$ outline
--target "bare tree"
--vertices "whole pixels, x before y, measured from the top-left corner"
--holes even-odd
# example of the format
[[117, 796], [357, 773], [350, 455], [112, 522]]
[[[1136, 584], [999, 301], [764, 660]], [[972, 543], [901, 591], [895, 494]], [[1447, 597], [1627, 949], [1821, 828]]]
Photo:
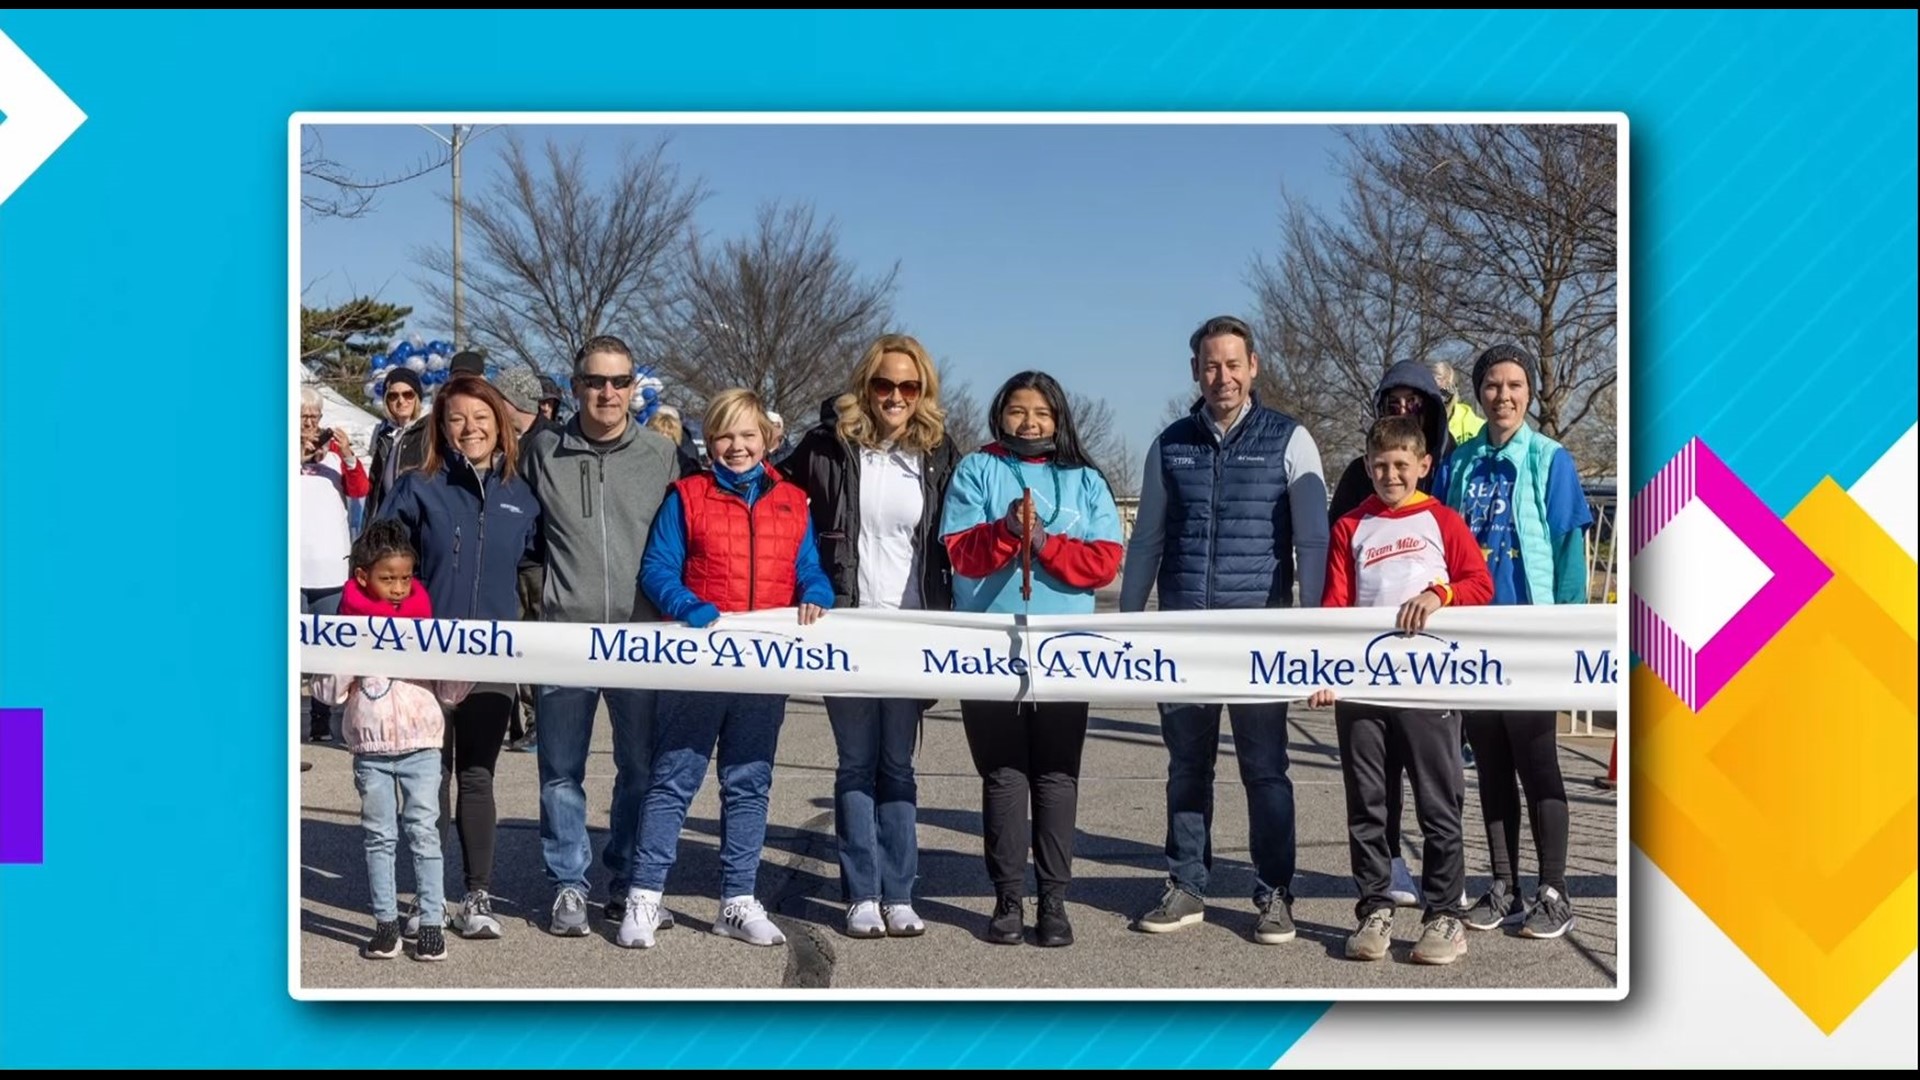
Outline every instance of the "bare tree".
[[889, 323], [898, 264], [876, 279], [860, 279], [852, 262], [839, 252], [833, 223], [817, 224], [811, 207], [767, 205], [760, 209], [752, 235], [714, 245], [691, 239], [673, 304], [662, 320], [659, 366], [668, 378], [702, 401], [729, 387], [750, 387], [777, 411], [813, 416], [824, 399], [841, 391], [849, 368]]
[[985, 406], [974, 391], [969, 380], [949, 381], [947, 377], [948, 368], [943, 366], [941, 372], [941, 401], [946, 413], [945, 430], [954, 441], [960, 453], [965, 454], [976, 450], [988, 440], [988, 429]]
[[[665, 155], [665, 139], [638, 153], [629, 146], [604, 182], [590, 177], [581, 145], [566, 149], [549, 141], [543, 168], [536, 168], [519, 139], [509, 136], [504, 175], [482, 196], [465, 200], [464, 213], [471, 246], [461, 269], [472, 342], [537, 371], [560, 373], [580, 345], [597, 334], [620, 334], [642, 352], [659, 331], [652, 317], [665, 303], [678, 270], [683, 238], [705, 193], [699, 181], [684, 183]], [[445, 311], [452, 308], [453, 259], [447, 248], [430, 248], [418, 256], [430, 276], [420, 284]]]
[[425, 152], [406, 169], [371, 177], [360, 176], [344, 164], [328, 156], [320, 128], [306, 125], [302, 128], [301, 197], [303, 210], [309, 217], [352, 219], [370, 213], [380, 190], [420, 177], [446, 166], [451, 158], [448, 152]]
[[1532, 125], [1452, 126], [1419, 125], [1348, 133], [1347, 193], [1337, 215], [1313, 211], [1286, 200], [1279, 257], [1257, 263], [1251, 277], [1260, 310], [1262, 398], [1296, 415], [1314, 431], [1327, 461], [1341, 461], [1357, 452], [1373, 408], [1373, 391], [1387, 367], [1400, 360], [1446, 359], [1464, 368], [1475, 353], [1498, 341], [1519, 341], [1541, 359], [1538, 425], [1582, 456], [1603, 456], [1610, 467], [1617, 434], [1599, 411], [1615, 397], [1616, 210], [1614, 134], [1609, 127]]
[[1617, 305], [1617, 150], [1615, 129], [1609, 126], [1509, 125], [1422, 125], [1389, 128], [1379, 140], [1354, 140], [1360, 164], [1417, 208], [1434, 235], [1429, 255], [1453, 280], [1443, 318], [1475, 351], [1500, 341], [1518, 341], [1541, 361], [1537, 419], [1542, 432], [1564, 442], [1615, 389]]
[[1402, 359], [1424, 359], [1443, 349], [1453, 336], [1444, 314], [1455, 282], [1446, 267], [1433, 261], [1434, 234], [1415, 205], [1358, 163], [1349, 163], [1347, 194], [1337, 216], [1311, 210], [1288, 197], [1282, 221], [1283, 251], [1277, 260], [1257, 262], [1251, 276], [1259, 310], [1261, 368], [1256, 385], [1264, 401], [1297, 417], [1315, 433], [1327, 460], [1343, 460], [1358, 450], [1373, 409], [1374, 390], [1387, 369]]
[[1138, 496], [1140, 484], [1140, 472], [1143, 462], [1121, 430], [1106, 399], [1090, 397], [1075, 391], [1068, 391], [1068, 405], [1085, 452], [1105, 475], [1116, 497]]

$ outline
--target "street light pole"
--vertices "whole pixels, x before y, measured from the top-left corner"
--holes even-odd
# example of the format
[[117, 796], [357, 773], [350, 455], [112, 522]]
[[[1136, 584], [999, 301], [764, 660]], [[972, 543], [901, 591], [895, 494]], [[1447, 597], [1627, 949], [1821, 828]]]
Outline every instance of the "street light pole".
[[452, 124], [450, 135], [444, 135], [434, 128], [426, 125], [419, 125], [449, 147], [452, 182], [452, 207], [453, 217], [452, 260], [453, 342], [457, 350], [467, 345], [464, 306], [464, 290], [462, 244], [462, 153], [475, 136], [470, 125]]
[[452, 125], [451, 156], [453, 229], [452, 246], [453, 274], [453, 336], [456, 350], [466, 345], [464, 311], [464, 286], [462, 278], [462, 250], [461, 151], [463, 146], [460, 125]]

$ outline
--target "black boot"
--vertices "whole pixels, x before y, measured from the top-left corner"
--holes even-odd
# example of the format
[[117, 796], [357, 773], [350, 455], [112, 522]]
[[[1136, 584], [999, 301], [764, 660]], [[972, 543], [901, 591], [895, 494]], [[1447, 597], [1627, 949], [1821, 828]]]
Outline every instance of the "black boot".
[[1019, 892], [1000, 892], [995, 910], [988, 927], [987, 936], [988, 941], [996, 944], [1017, 945], [1024, 942], [1023, 901]]
[[1063, 888], [1042, 889], [1040, 900], [1036, 938], [1037, 944], [1043, 947], [1061, 947], [1071, 945], [1074, 939], [1071, 925], [1067, 917]]

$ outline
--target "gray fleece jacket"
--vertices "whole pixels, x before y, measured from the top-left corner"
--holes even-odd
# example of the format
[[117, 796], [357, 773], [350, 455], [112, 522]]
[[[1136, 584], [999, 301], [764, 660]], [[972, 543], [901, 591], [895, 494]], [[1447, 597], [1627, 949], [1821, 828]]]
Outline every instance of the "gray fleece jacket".
[[620, 436], [601, 445], [586, 439], [575, 416], [562, 428], [533, 433], [522, 460], [526, 478], [542, 506], [541, 558], [546, 571], [541, 600], [541, 621], [619, 623], [657, 620], [658, 616], [637, 585], [646, 542], [669, 485], [680, 476], [674, 445], [663, 435], [632, 422]]

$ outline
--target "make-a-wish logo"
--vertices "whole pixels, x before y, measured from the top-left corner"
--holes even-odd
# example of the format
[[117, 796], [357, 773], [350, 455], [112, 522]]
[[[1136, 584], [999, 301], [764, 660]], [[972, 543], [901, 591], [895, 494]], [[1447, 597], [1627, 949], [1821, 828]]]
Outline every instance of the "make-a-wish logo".
[[1501, 686], [1511, 684], [1505, 676], [1503, 663], [1483, 647], [1471, 652], [1464, 650], [1459, 642], [1423, 632], [1409, 635], [1398, 631], [1389, 631], [1369, 640], [1364, 651], [1363, 662], [1372, 686], [1392, 685], [1463, 687]]
[[762, 630], [715, 630], [708, 633], [708, 648], [712, 655], [712, 667], [748, 668], [750, 657], [753, 665], [763, 669], [806, 672], [853, 671], [850, 655], [846, 649], [830, 642], [809, 644], [803, 637]]
[[[370, 641], [372, 650], [489, 658], [514, 658], [523, 655], [517, 648], [512, 631], [502, 627], [498, 619], [477, 623], [455, 619], [439, 620], [401, 619], [390, 616], [341, 617], [316, 615], [302, 616], [301, 645], [353, 649], [364, 639]], [[362, 635], [362, 618], [367, 633]]]
[[1041, 677], [1061, 679], [1089, 678], [1131, 682], [1164, 683], [1182, 683], [1176, 661], [1161, 649], [1137, 650], [1133, 642], [1089, 631], [1073, 631], [1052, 634], [1040, 639], [1035, 647], [1034, 658]]

